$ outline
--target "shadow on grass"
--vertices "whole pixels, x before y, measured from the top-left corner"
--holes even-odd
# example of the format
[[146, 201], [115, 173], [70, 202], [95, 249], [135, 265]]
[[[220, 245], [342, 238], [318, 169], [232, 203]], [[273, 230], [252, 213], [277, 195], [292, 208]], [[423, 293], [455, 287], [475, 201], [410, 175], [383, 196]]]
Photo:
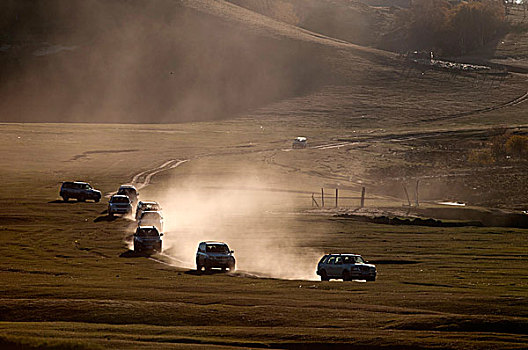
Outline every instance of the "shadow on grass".
[[79, 203], [79, 201], [64, 201], [60, 199], [57, 199], [55, 200], [50, 201], [47, 203], [52, 204], [60, 203], [65, 204], [70, 204]]
[[420, 262], [422, 261], [404, 260], [371, 260], [367, 262], [369, 263], [382, 265], [383, 264], [405, 265], [422, 263]]
[[223, 271], [219, 269], [213, 269], [206, 271], [199, 271], [194, 269], [183, 272], [186, 273], [184, 274], [196, 276], [209, 275], [227, 274], [230, 272], [228, 271]]
[[102, 215], [94, 219], [94, 222], [103, 222], [101, 221], [110, 222], [115, 221], [117, 218], [117, 216], [106, 215]]
[[150, 255], [143, 252], [137, 252], [133, 250], [127, 250], [119, 255], [119, 257], [124, 258], [132, 258], [149, 256]]

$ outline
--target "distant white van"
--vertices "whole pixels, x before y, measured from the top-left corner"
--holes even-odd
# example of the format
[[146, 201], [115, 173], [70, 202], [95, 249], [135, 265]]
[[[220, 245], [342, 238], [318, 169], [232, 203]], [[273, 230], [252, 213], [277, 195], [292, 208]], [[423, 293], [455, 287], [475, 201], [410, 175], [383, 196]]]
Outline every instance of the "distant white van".
[[306, 148], [307, 146], [307, 138], [305, 137], [296, 137], [293, 142], [292, 144], [292, 148], [294, 149], [301, 148]]

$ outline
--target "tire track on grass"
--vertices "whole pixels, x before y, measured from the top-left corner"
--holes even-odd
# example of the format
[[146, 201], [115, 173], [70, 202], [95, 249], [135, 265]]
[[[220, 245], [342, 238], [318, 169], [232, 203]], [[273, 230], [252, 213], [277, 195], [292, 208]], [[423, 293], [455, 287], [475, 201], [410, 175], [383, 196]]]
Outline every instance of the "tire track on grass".
[[[158, 167], [141, 172], [137, 174], [132, 178], [131, 183], [133, 185], [139, 190], [149, 185], [153, 176], [163, 171], [169, 170], [177, 167], [189, 161], [188, 159], [183, 160], [173, 159], [167, 161]], [[143, 181], [139, 180], [143, 178]]]

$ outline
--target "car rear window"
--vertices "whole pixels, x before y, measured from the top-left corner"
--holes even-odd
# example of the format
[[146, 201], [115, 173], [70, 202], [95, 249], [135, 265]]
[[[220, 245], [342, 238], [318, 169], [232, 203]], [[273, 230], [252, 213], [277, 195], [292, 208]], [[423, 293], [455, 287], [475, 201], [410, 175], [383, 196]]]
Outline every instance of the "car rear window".
[[141, 237], [158, 237], [159, 235], [158, 231], [154, 229], [143, 229], [138, 231], [137, 235]]
[[129, 199], [126, 197], [112, 197], [112, 203], [129, 203]]
[[211, 245], [207, 245], [206, 250], [207, 252], [218, 253], [228, 253], [228, 247], [225, 245], [217, 244], [213, 244]]
[[144, 212], [141, 217], [143, 219], [148, 218], [157, 219], [161, 217], [159, 213], [157, 212]]

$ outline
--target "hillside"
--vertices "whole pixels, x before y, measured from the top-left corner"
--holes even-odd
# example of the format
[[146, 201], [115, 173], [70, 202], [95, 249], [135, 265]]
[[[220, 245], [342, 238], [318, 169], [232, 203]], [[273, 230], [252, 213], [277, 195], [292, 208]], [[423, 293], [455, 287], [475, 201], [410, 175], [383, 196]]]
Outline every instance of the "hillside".
[[68, 3], [66, 10], [61, 1], [43, 2], [2, 3], [2, 7], [16, 6], [15, 11], [4, 11], [3, 35], [0, 39], [0, 55], [2, 83], [0, 87], [0, 113], [2, 121], [30, 121], [169, 122], [218, 119], [285, 97], [301, 95], [324, 85], [344, 80], [362, 81], [365, 69], [384, 70], [380, 63], [391, 56], [384, 53], [351, 45], [277, 21], [223, 1], [184, 1], [164, 0], [149, 4], [142, 1], [94, 1], [89, 4], [78, 0]]

